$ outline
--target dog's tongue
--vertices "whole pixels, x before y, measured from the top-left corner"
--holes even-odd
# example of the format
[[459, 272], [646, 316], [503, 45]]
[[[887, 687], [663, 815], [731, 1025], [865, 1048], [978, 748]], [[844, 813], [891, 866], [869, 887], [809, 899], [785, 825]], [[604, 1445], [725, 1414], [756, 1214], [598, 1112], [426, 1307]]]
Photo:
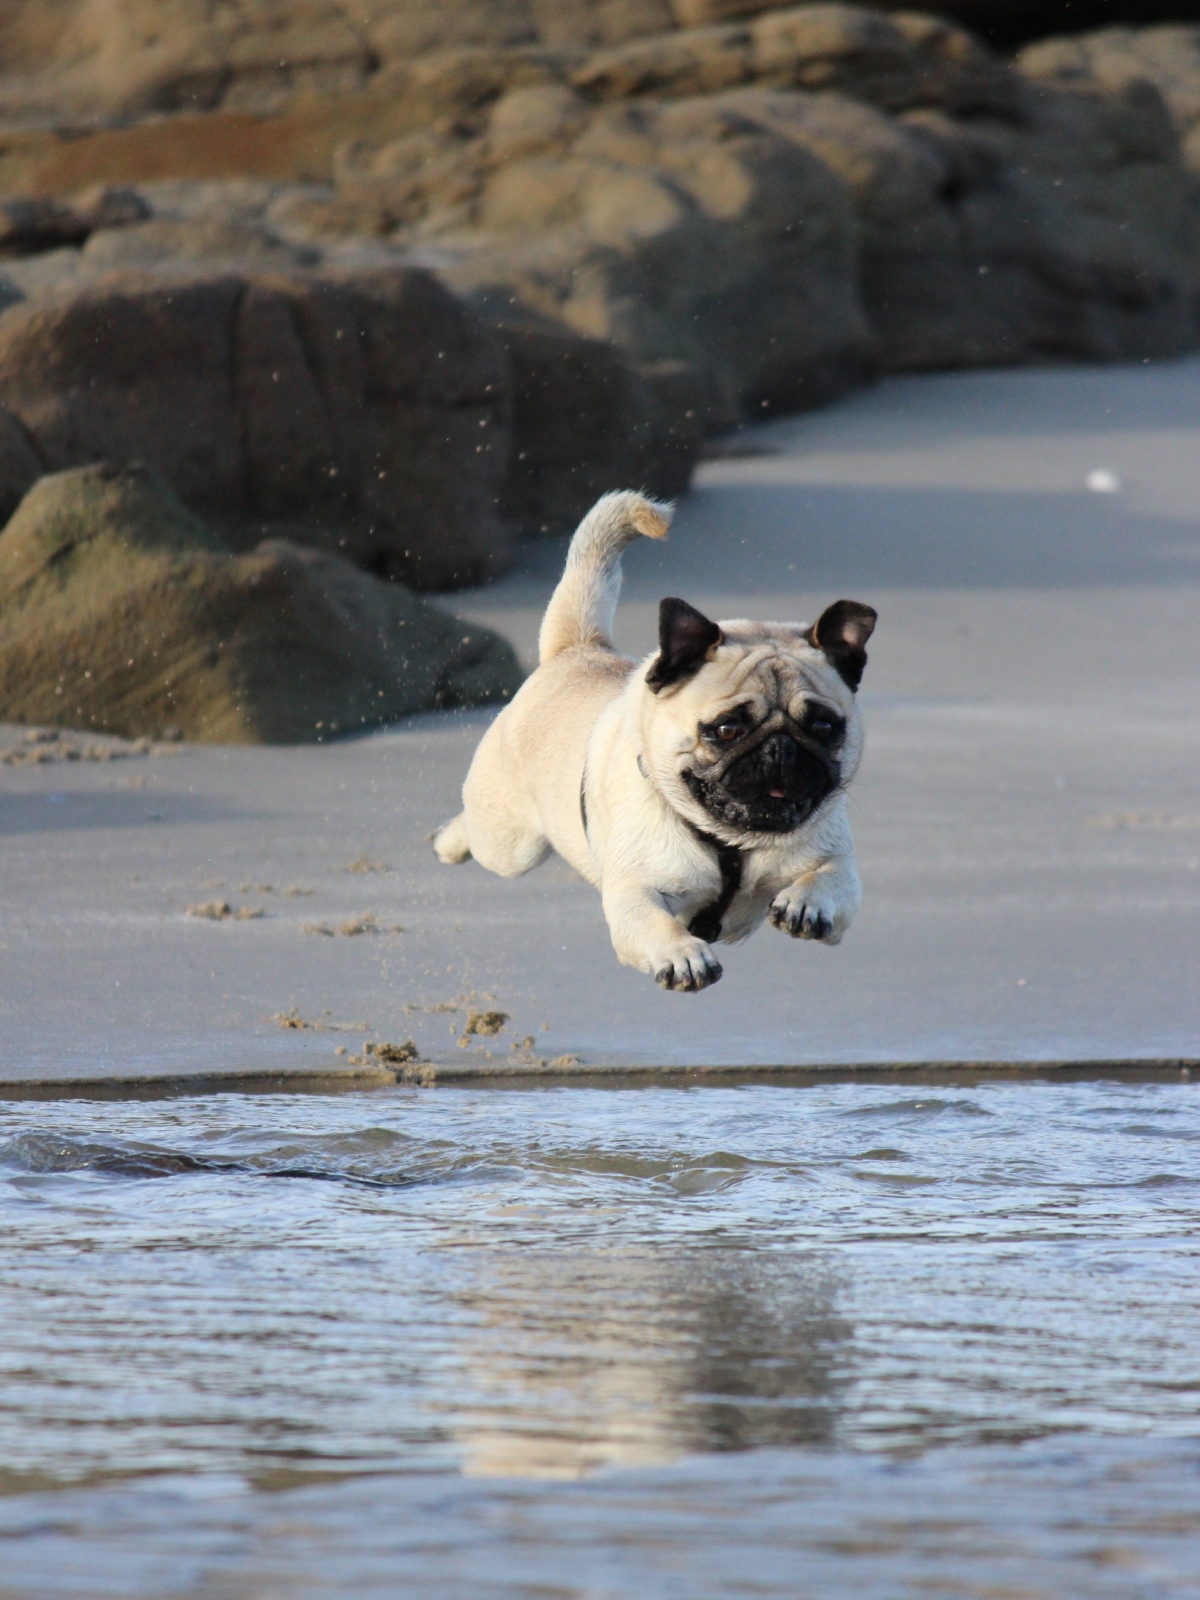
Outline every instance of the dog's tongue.
[[781, 799], [786, 797], [784, 791], [780, 788], [771, 788], [769, 792], [770, 797]]

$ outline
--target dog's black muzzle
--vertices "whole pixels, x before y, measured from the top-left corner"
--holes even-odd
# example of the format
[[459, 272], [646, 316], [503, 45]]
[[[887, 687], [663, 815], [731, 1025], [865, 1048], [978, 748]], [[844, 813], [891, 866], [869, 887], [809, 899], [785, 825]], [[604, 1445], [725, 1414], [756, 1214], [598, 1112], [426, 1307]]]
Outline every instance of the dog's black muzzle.
[[710, 813], [730, 825], [758, 832], [790, 832], [801, 826], [839, 784], [839, 767], [831, 756], [781, 730], [772, 733], [748, 751], [738, 755], [720, 775], [710, 774], [702, 782], [702, 794], [697, 795]]

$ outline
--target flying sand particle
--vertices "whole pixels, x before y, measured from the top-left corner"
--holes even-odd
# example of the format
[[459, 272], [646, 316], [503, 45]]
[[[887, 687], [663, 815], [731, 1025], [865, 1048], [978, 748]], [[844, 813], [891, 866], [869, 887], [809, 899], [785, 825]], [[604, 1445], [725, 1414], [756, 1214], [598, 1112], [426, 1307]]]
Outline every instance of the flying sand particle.
[[503, 1011], [493, 1010], [481, 1012], [471, 1008], [464, 1029], [464, 1035], [494, 1036], [499, 1033], [509, 1018], [509, 1014]]

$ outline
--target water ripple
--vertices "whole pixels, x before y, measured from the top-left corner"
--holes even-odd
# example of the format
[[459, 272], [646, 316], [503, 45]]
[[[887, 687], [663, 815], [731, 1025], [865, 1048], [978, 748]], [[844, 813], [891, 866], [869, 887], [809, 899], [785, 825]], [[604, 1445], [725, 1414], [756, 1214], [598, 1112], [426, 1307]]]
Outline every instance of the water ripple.
[[[337, 1096], [204, 1097], [166, 1102], [0, 1104], [0, 1454], [3, 1495], [150, 1473], [273, 1486], [404, 1470], [541, 1483], [758, 1452], [774, 1461], [896, 1459], [1038, 1446], [1046, 1463], [1062, 1436], [1168, 1442], [1194, 1433], [1200, 1378], [1200, 1149], [1192, 1084], [982, 1084], [902, 1095], [886, 1083], [689, 1089], [416, 1090]], [[982, 1548], [1014, 1488], [960, 1536]], [[863, 1525], [851, 1537], [911, 1550], [905, 1530]]]

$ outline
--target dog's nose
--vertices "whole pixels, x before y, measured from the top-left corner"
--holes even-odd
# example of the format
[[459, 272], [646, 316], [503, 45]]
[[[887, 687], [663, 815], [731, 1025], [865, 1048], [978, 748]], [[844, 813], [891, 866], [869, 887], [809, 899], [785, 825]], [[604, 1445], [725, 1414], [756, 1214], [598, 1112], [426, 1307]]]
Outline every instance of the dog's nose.
[[769, 794], [774, 798], [785, 798], [794, 785], [800, 758], [800, 751], [794, 740], [782, 732], [777, 732], [765, 740], [761, 748], [761, 760]]

